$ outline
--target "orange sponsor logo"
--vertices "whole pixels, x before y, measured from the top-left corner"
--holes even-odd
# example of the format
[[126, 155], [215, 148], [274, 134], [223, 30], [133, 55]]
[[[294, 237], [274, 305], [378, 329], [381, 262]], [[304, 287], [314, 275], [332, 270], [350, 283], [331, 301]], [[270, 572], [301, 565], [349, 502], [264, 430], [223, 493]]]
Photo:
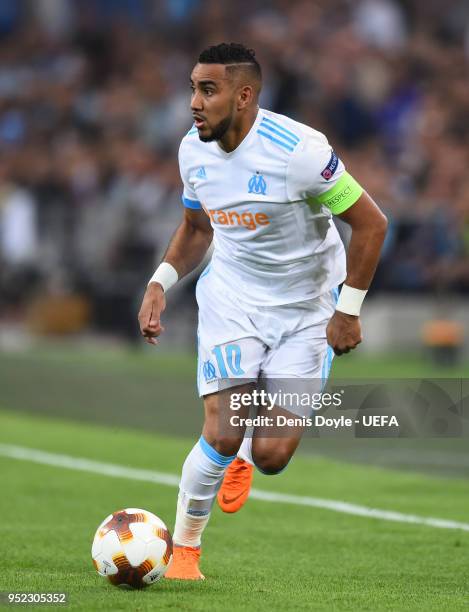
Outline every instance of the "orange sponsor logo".
[[270, 224], [269, 216], [264, 213], [256, 213], [254, 214], [248, 211], [242, 213], [234, 212], [236, 211], [227, 212], [220, 210], [208, 210], [207, 213], [213, 223], [222, 225], [239, 226], [244, 227], [250, 230], [253, 230], [260, 226], [266, 226]]

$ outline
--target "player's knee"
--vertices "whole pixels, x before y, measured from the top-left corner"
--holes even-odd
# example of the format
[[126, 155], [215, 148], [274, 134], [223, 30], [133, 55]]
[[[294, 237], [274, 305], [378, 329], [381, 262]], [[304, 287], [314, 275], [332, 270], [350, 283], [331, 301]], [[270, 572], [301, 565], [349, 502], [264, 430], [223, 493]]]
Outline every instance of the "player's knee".
[[241, 445], [242, 439], [237, 439], [220, 436], [214, 436], [207, 441], [218, 453], [224, 456], [229, 457], [235, 455], [238, 451]]
[[208, 444], [214, 448], [219, 454], [226, 456], [231, 456], [237, 453], [241, 444], [242, 439], [224, 436], [219, 434], [219, 423], [217, 419], [208, 419], [206, 418], [203, 429], [202, 434]]
[[290, 459], [290, 454], [287, 450], [279, 449], [274, 450], [270, 453], [268, 449], [257, 449], [253, 448], [253, 460], [257, 468], [263, 473], [267, 475], [276, 475], [283, 471], [286, 467]]

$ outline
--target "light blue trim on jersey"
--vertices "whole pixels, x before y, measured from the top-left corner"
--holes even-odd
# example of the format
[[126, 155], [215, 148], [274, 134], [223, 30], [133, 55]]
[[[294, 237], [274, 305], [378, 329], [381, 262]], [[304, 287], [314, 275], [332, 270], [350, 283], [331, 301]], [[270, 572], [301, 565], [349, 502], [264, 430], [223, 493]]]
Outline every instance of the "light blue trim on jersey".
[[[321, 377], [322, 383], [321, 391], [323, 390], [326, 384], [329, 377], [333, 359], [334, 357], [334, 352], [332, 348], [328, 344], [326, 354], [323, 361]], [[338, 287], [334, 287], [331, 291], [335, 303], [336, 305], [339, 297], [339, 291]]]
[[182, 200], [184, 207], [195, 210], [202, 209], [202, 206], [200, 202], [196, 200], [194, 200], [187, 198], [183, 195]]
[[293, 140], [297, 145], [300, 140], [300, 138], [295, 134], [281, 125], [280, 123], [275, 122], [267, 117], [262, 118], [261, 126], [263, 123], [268, 124], [269, 124], [274, 127], [283, 132], [293, 139]]
[[327, 377], [329, 377], [330, 372], [334, 355], [334, 349], [333, 351], [332, 347], [328, 347], [328, 358], [327, 373]]
[[289, 142], [295, 147], [298, 143], [299, 141], [296, 139], [291, 138], [291, 137], [284, 134], [282, 132], [275, 128], [262, 121], [259, 127], [263, 128], [272, 132], [281, 138]]
[[197, 329], [197, 381], [197, 389], [200, 396], [200, 344], [200, 340], [199, 329]]
[[198, 131], [194, 123], [190, 130], [186, 133], [187, 136], [193, 134], [198, 133]]
[[322, 368], [321, 379], [321, 393], [325, 387], [328, 380], [332, 364], [334, 353], [333, 349], [328, 344], [326, 353], [324, 357]]
[[278, 139], [274, 137], [270, 134], [259, 129], [258, 128], [257, 133], [267, 138], [273, 142], [281, 146], [289, 151], [294, 151], [294, 147], [291, 146], [284, 141]]
[[219, 466], [226, 467], [235, 459], [237, 455], [230, 456], [226, 456], [222, 455], [217, 451], [201, 436], [199, 442], [201, 448], [205, 455]]
[[331, 346], [327, 345], [326, 353], [324, 356], [324, 360], [322, 363], [322, 372], [321, 376], [323, 380], [323, 387], [329, 377], [329, 373], [331, 369], [332, 360], [334, 356], [334, 352]]

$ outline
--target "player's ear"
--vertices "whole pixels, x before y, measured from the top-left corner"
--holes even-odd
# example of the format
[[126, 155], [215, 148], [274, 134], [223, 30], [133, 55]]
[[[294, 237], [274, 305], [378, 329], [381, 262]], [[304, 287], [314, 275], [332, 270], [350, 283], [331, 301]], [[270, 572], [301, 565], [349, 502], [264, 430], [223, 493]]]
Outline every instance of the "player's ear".
[[252, 101], [254, 94], [253, 88], [249, 85], [244, 85], [246, 86], [241, 87], [238, 93], [238, 100], [237, 109], [242, 110], [248, 106], [249, 106]]

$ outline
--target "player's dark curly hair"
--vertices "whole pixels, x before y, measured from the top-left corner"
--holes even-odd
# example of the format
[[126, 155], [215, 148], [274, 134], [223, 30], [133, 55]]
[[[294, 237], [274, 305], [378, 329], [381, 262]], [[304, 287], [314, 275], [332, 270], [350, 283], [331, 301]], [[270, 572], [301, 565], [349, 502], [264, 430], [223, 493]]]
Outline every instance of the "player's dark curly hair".
[[208, 64], [244, 64], [248, 65], [260, 81], [262, 76], [261, 72], [261, 68], [255, 56], [255, 51], [237, 43], [222, 43], [207, 48], [200, 53], [198, 60], [199, 63]]

